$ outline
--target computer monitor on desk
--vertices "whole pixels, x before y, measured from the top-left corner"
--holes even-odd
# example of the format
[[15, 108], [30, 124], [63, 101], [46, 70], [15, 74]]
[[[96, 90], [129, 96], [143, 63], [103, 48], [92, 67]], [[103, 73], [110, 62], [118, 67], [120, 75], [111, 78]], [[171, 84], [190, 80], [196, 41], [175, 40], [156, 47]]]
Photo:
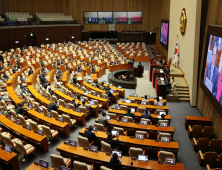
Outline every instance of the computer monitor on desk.
[[148, 155], [144, 155], [140, 154], [138, 156], [138, 161], [148, 162]]
[[170, 142], [170, 138], [165, 136], [162, 136], [160, 140], [162, 142], [170, 143], [168, 142]]
[[136, 134], [135, 137], [137, 139], [144, 140], [144, 135], [142, 134]]
[[165, 164], [174, 165], [176, 165], [176, 158], [165, 157]]
[[98, 153], [98, 146], [90, 145], [89, 146], [89, 151], [95, 152]]
[[128, 119], [126, 118], [121, 118], [121, 122], [123, 122], [128, 123]]
[[114, 150], [112, 152], [112, 156], [115, 152], [118, 156], [119, 157], [121, 158], [122, 156], [122, 151]]
[[121, 107], [117, 105], [115, 106], [115, 110], [121, 110]]
[[43, 160], [39, 160], [39, 166], [43, 168], [48, 169], [49, 167], [49, 162]]

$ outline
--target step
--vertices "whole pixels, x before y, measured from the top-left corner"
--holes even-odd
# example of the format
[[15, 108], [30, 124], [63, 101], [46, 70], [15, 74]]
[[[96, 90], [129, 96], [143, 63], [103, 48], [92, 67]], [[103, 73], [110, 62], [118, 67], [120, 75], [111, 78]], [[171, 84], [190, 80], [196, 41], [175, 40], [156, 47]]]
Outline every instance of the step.
[[186, 85], [182, 86], [184, 85], [177, 85], [176, 83], [176, 87], [179, 88], [188, 88], [188, 86]]
[[178, 88], [177, 86], [176, 91], [189, 91], [189, 88]]
[[190, 98], [179, 98], [179, 102], [190, 102]]
[[184, 95], [178, 94], [179, 98], [190, 98], [190, 95]]
[[189, 91], [180, 91], [176, 90], [176, 91], [178, 94], [182, 94], [189, 95]]

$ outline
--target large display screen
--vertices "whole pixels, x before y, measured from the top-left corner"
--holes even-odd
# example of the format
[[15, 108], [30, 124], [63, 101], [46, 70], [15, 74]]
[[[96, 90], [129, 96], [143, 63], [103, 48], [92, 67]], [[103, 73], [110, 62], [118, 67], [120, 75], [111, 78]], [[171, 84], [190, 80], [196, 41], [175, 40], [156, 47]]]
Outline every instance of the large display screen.
[[213, 95], [222, 106], [222, 73], [221, 75], [222, 67], [221, 53], [222, 47], [222, 38], [212, 35], [210, 35], [208, 45], [206, 63], [205, 68], [204, 79], [203, 81], [205, 85], [208, 89]]
[[206, 40], [204, 57], [203, 62], [202, 73], [200, 87], [202, 88], [206, 95], [214, 106], [217, 111], [221, 113], [222, 107], [222, 59], [221, 55], [222, 55], [221, 51], [222, 51], [222, 26], [210, 25], [208, 27], [208, 32]]
[[160, 36], [160, 43], [166, 47], [168, 47], [168, 43], [169, 29], [169, 20], [161, 20]]

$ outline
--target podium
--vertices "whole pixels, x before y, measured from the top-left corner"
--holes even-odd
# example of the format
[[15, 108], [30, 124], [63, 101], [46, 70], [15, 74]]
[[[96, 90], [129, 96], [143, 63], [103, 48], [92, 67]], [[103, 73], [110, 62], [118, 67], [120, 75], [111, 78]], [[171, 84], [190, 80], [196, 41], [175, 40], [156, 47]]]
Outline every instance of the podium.
[[133, 69], [133, 62], [129, 61], [128, 64], [128, 69]]

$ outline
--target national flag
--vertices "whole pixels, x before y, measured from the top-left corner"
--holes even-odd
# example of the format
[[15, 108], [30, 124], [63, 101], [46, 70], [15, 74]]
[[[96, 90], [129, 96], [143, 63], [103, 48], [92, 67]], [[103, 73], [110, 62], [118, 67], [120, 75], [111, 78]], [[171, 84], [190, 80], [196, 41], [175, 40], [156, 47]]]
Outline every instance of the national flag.
[[174, 54], [174, 63], [176, 63], [179, 59], [178, 45], [178, 39], [176, 42]]

